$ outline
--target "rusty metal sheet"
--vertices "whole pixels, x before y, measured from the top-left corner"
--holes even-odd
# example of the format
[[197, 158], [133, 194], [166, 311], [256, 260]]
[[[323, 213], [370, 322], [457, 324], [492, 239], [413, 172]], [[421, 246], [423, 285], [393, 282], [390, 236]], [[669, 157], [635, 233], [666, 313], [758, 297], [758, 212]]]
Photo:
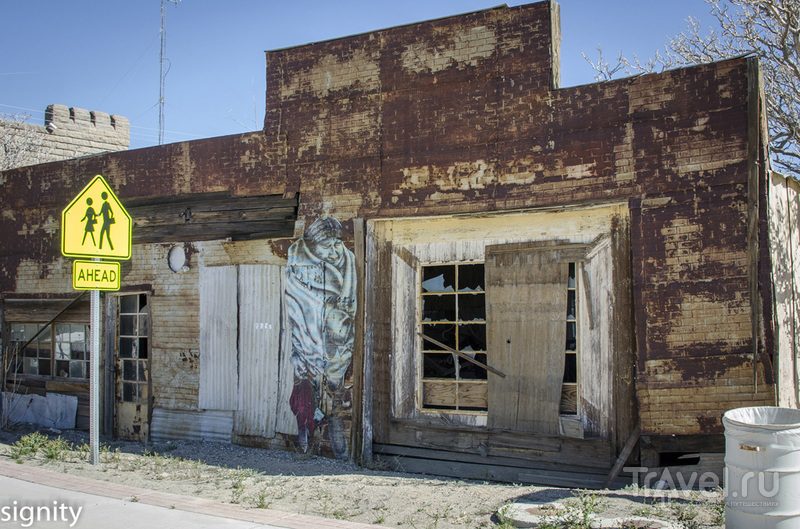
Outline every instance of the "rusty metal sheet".
[[233, 412], [209, 410], [197, 411], [174, 410], [156, 407], [153, 411], [150, 436], [151, 441], [163, 441], [173, 439], [193, 440], [230, 443], [233, 424]]

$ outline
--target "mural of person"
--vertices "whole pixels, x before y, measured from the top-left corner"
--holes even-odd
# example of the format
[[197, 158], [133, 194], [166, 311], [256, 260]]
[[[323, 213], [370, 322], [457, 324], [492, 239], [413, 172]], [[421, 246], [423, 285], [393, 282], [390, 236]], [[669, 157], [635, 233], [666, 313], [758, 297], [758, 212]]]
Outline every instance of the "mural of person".
[[303, 237], [293, 243], [288, 251], [286, 297], [287, 311], [291, 333], [291, 360], [294, 370], [294, 387], [290, 399], [290, 406], [297, 420], [298, 432], [298, 448], [303, 452], [307, 452], [310, 439], [317, 428], [326, 425], [334, 458], [345, 459], [349, 456], [344, 420], [351, 397], [344, 380], [352, 359], [356, 302], [356, 278], [355, 259], [353, 253], [345, 247], [341, 239], [342, 225], [336, 218], [323, 217], [318, 219], [308, 228]]
[[94, 238], [94, 226], [97, 222], [97, 214], [92, 206], [93, 202], [91, 198], [87, 198], [86, 201], [87, 206], [88, 206], [85, 214], [81, 221], [86, 221], [84, 234], [81, 245], [85, 244], [86, 236], [90, 234], [92, 241], [93, 245], [96, 245], [96, 242]]
[[110, 231], [111, 225], [116, 222], [108, 200], [108, 194], [104, 191], [100, 194], [103, 201], [100, 212], [98, 216], [102, 216], [102, 223], [99, 238], [99, 248], [103, 249], [103, 237], [106, 236], [110, 249], [113, 250], [113, 245], [111, 240]]

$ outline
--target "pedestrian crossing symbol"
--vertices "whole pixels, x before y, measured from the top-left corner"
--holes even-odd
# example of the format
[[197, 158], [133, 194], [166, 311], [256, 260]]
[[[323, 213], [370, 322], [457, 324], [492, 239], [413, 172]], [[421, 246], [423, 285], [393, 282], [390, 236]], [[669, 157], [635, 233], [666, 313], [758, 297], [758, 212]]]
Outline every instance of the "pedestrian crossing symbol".
[[97, 175], [62, 212], [62, 234], [61, 243], [63, 255], [69, 257], [107, 258], [121, 260], [131, 259], [131, 241], [132, 219], [102, 176]]

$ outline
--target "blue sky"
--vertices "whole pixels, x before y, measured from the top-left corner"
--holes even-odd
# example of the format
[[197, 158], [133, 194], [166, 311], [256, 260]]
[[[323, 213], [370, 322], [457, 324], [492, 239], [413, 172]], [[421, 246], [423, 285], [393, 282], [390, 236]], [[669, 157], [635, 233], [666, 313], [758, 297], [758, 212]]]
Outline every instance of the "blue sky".
[[[388, 2], [372, 0], [184, 0], [177, 4], [167, 2], [167, 32], [166, 53], [170, 68], [166, 78], [165, 105], [165, 143], [259, 130], [263, 127], [265, 91], [265, 50], [277, 49], [493, 7], [501, 3], [488, 0], [405, 0]], [[0, 114], [30, 114], [29, 122], [42, 125], [45, 106], [54, 103], [123, 115], [131, 121], [131, 149], [158, 144], [159, 52], [160, 0], [0, 0], [3, 23], [0, 39]], [[581, 55], [581, 51], [596, 59], [595, 45], [601, 45], [610, 60], [620, 53], [647, 58], [685, 27], [687, 15], [698, 17], [706, 28], [714, 24], [704, 0], [561, 0], [562, 47], [562, 87], [593, 83], [594, 72]], [[510, 1], [511, 7], [527, 3]]]

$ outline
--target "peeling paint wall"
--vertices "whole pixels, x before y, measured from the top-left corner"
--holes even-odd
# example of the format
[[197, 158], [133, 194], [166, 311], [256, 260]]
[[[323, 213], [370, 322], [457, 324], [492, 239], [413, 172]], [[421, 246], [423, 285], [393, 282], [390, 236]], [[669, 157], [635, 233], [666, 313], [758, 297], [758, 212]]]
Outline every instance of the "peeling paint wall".
[[[744, 58], [587, 86], [556, 89], [558, 45], [557, 7], [549, 2], [493, 9], [268, 53], [265, 131], [151, 148], [7, 171], [0, 189], [0, 228], [4, 236], [0, 251], [0, 291], [48, 295], [69, 293], [69, 268], [58, 252], [58, 213], [92, 175], [103, 174], [122, 201], [228, 190], [235, 196], [300, 194], [298, 227], [324, 215], [342, 219], [344, 244], [353, 248], [353, 218], [379, 219], [558, 208], [626, 200], [631, 213], [631, 258], [637, 356], [637, 387], [643, 435], [721, 434], [720, 414], [731, 407], [775, 403], [775, 389], [769, 359], [759, 359], [757, 392], [753, 380], [751, 318], [761, 318], [760, 351], [773, 341], [769, 276], [758, 285], [762, 306], [750, 306], [750, 244], [760, 247], [760, 270], [771, 268], [767, 237], [748, 240], [748, 145], [765, 141], [748, 135], [748, 86], [756, 60]], [[285, 263], [288, 239], [269, 242], [249, 241], [196, 243], [187, 272], [173, 275], [165, 263], [169, 245], [140, 245], [123, 279], [125, 287], [153, 290], [153, 374], [155, 407], [197, 409], [198, 363], [198, 259], [220, 265]], [[758, 222], [765, 227], [768, 209], [762, 202]]]

